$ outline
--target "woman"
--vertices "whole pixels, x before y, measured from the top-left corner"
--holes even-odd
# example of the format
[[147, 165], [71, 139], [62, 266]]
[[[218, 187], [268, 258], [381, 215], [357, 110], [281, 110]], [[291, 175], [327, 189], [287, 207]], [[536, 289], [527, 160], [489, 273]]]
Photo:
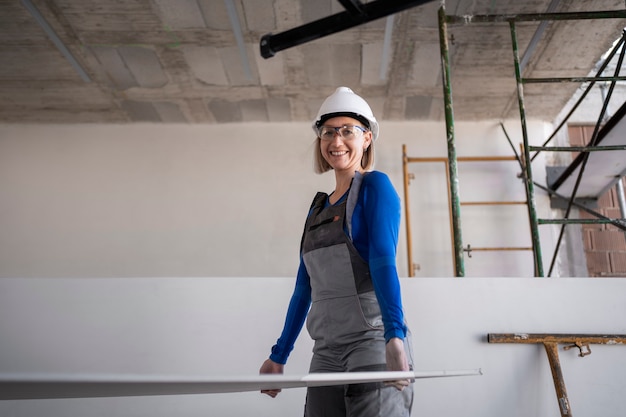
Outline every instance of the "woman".
[[[370, 171], [374, 162], [373, 145], [378, 136], [379, 126], [367, 102], [347, 87], [340, 87], [324, 101], [313, 124], [317, 137], [316, 172], [322, 173], [333, 169], [335, 176], [335, 189], [330, 195], [318, 193], [313, 202], [306, 222], [301, 244], [301, 260], [283, 331], [267, 360], [262, 365], [259, 373], [281, 373], [306, 318], [308, 331], [315, 342], [309, 372], [409, 371], [412, 367], [411, 350], [401, 302], [400, 286], [395, 261], [400, 215], [400, 200], [388, 177], [379, 171]], [[337, 416], [382, 417], [409, 416], [413, 397], [412, 387], [407, 379], [384, 384], [377, 383], [308, 388], [305, 410], [305, 417]], [[281, 390], [264, 390], [274, 398]]]

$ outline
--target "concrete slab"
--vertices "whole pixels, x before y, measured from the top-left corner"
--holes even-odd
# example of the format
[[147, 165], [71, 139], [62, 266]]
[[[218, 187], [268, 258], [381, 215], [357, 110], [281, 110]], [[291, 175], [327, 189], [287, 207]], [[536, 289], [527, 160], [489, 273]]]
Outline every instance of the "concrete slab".
[[186, 60], [194, 76], [205, 83], [213, 85], [228, 85], [228, 79], [217, 49], [211, 46], [183, 46], [183, 52]]
[[143, 47], [122, 46], [117, 49], [124, 62], [137, 81], [139, 86], [149, 88], [156, 88], [164, 86], [168, 83], [168, 78], [164, 72], [160, 61], [155, 52], [151, 49]]
[[164, 23], [168, 25], [169, 28], [174, 30], [192, 28], [205, 27], [205, 24], [201, 10], [196, 0], [178, 0], [174, 2], [167, 0], [155, 0], [156, 5], [161, 14]]

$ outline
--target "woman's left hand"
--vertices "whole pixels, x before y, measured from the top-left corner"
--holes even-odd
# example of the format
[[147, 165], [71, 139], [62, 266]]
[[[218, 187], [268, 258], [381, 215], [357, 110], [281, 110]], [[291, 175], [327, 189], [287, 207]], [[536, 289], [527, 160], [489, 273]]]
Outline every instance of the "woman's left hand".
[[[283, 374], [284, 365], [274, 362], [270, 359], [266, 359], [262, 365], [259, 372], [261, 374]], [[281, 391], [281, 389], [268, 389], [264, 390], [261, 390], [261, 393], [266, 394], [273, 398], [275, 398]]]
[[[386, 362], [388, 371], [408, 371], [410, 370], [407, 359], [403, 340], [399, 338], [391, 338], [386, 345]], [[407, 378], [403, 380], [391, 381], [386, 382], [387, 385], [391, 385], [401, 391], [411, 383]]]

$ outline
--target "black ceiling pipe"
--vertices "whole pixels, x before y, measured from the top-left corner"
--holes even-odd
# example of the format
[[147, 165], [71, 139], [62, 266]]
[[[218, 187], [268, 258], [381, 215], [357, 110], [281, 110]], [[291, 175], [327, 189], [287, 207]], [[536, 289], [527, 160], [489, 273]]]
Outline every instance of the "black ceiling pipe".
[[348, 12], [352, 15], [358, 14], [362, 14], [363, 12], [363, 5], [361, 1], [357, 0], [338, 0], [341, 4], [346, 10]]
[[[346, 11], [276, 34], [267, 34], [262, 37], [260, 43], [260, 53], [263, 58], [270, 58], [280, 51], [299, 45], [375, 20], [433, 1], [434, 0], [377, 0], [364, 4], [354, 1], [349, 2], [355, 7], [350, 7], [350, 11]], [[343, 5], [346, 1], [341, 1]]]

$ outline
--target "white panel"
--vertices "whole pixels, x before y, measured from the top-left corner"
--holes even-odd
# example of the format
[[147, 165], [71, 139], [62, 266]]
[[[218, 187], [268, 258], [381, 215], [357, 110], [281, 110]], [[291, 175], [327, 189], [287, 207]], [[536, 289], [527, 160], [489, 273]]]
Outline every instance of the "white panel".
[[341, 372], [294, 375], [271, 374], [231, 376], [192, 376], [117, 374], [66, 374], [0, 373], [0, 400], [29, 399], [78, 398], [116, 397], [168, 395], [238, 393], [271, 389], [282, 389], [314, 387], [401, 380], [470, 376], [481, 376], [481, 369], [472, 370], [410, 371]]
[[242, 121], [241, 107], [238, 102], [233, 102], [220, 99], [209, 100], [208, 107], [209, 109], [218, 123], [233, 123]]
[[332, 58], [330, 45], [312, 42], [312, 43], [305, 44], [300, 47], [304, 57], [304, 68], [308, 79], [311, 85], [325, 85], [336, 86], [332, 81], [332, 66], [335, 64], [331, 62]]
[[383, 112], [384, 106], [386, 99], [385, 97], [364, 97], [370, 106], [375, 116], [379, 122], [383, 119]]
[[115, 87], [122, 90], [137, 86], [138, 85], [137, 81], [127, 67], [119, 53], [117, 48], [113, 47], [91, 47], [91, 49], [101, 64], [107, 76], [111, 81]]
[[284, 54], [280, 53], [269, 59], [264, 59], [259, 53], [254, 55], [260, 78], [261, 84], [265, 86], [281, 86], [285, 84]]
[[[382, 80], [380, 74], [381, 68], [381, 64], [383, 60], [383, 43], [369, 43], [363, 45], [363, 55], [361, 69], [361, 82], [366, 85], [381, 85], [385, 84], [387, 75], [389, 71], [387, 70]], [[391, 55], [392, 51], [390, 51]]]
[[173, 30], [193, 28], [201, 28], [205, 27], [203, 16], [196, 0], [178, 0], [174, 1], [168, 0], [154, 0], [161, 13], [163, 21]]
[[194, 75], [200, 80], [208, 84], [215, 85], [228, 85], [228, 79], [225, 73], [220, 56], [216, 48], [209, 46], [203, 47], [185, 46], [183, 49], [184, 56]]
[[307, 77], [312, 85], [325, 85], [335, 87], [343, 85], [355, 88], [359, 85], [361, 69], [361, 50], [360, 45], [331, 45], [323, 43], [310, 43], [302, 46]]
[[[246, 72], [244, 62], [242, 59], [241, 50], [237, 47], [228, 47], [219, 49], [219, 53], [222, 60], [227, 77], [231, 83], [231, 84], [236, 86], [257, 84], [258, 80], [258, 75], [256, 75], [254, 68], [250, 68], [252, 80]], [[254, 62], [250, 54], [251, 48], [246, 48], [246, 52], [247, 62]], [[259, 46], [254, 45], [255, 48]]]
[[187, 122], [187, 121], [178, 104], [171, 102], [154, 102], [153, 105], [158, 114], [159, 114], [160, 120], [166, 123], [183, 123]]
[[361, 77], [361, 49], [360, 45], [348, 44], [331, 45], [331, 50], [330, 61], [325, 64], [331, 67], [332, 78], [330, 79], [331, 85], [338, 86], [340, 85], [351, 86], [356, 89], [359, 84]]
[[244, 12], [244, 20], [245, 29], [251, 31], [268, 32], [275, 31], [276, 28], [274, 8], [274, 0], [243, 0]]
[[[132, 373], [148, 377], [158, 375], [185, 375], [191, 379], [209, 375], [255, 375], [280, 333], [287, 304], [293, 288], [293, 278], [172, 278], [0, 279], [0, 372], [41, 373]], [[626, 317], [626, 279], [542, 279], [500, 278], [430, 278], [401, 280], [407, 320], [412, 332], [416, 370], [469, 369], [482, 368], [483, 376], [416, 380], [413, 416], [441, 416], [522, 417], [533, 416], [556, 417], [560, 416], [546, 354], [541, 346], [486, 343], [488, 333], [626, 334], [626, 323], [615, 318]], [[0, 401], [0, 415], [19, 417], [97, 417], [114, 414], [160, 417], [179, 415], [222, 417], [237, 416], [300, 416], [304, 402], [305, 389], [289, 389], [274, 399], [255, 393], [146, 397]], [[622, 417], [623, 409], [620, 393], [626, 392], [626, 345], [591, 345], [592, 354], [580, 359], [577, 349], [558, 351], [573, 415]], [[287, 364], [285, 375], [297, 376], [306, 373], [313, 343], [304, 330]]]
[[253, 100], [244, 100], [240, 102], [241, 113], [242, 115], [242, 119], [247, 122], [254, 121], [268, 121], [268, 117], [266, 105], [265, 100], [261, 99], [255, 99]]
[[439, 44], [421, 44], [416, 50], [412, 69], [409, 75], [408, 84], [423, 87], [435, 87], [440, 80], [441, 59], [440, 56], [440, 49]]
[[432, 98], [429, 96], [410, 96], [406, 97], [405, 110], [405, 115], [408, 120], [428, 120], [430, 116], [432, 104]]
[[124, 61], [141, 87], [152, 88], [161, 87], [168, 83], [168, 79], [164, 72], [159, 59], [153, 50], [143, 47], [119, 47], [118, 50]]
[[287, 122], [291, 120], [291, 114], [290, 101], [287, 99], [281, 99], [271, 98], [266, 100], [269, 121], [274, 122]]
[[153, 103], [149, 102], [138, 101], [130, 100], [123, 100], [121, 103], [121, 107], [123, 111], [125, 111], [131, 121], [140, 122], [160, 122], [161, 119]]
[[232, 28], [224, 0], [198, 0], [198, 4], [202, 12], [207, 28], [218, 30], [227, 30], [232, 31]]
[[338, 2], [331, 0], [320, 0], [314, 1], [304, 0], [300, 0], [301, 6], [301, 15], [303, 23], [308, 23], [316, 20], [321, 19], [330, 15], [334, 13], [333, 6], [337, 7], [341, 7]]

